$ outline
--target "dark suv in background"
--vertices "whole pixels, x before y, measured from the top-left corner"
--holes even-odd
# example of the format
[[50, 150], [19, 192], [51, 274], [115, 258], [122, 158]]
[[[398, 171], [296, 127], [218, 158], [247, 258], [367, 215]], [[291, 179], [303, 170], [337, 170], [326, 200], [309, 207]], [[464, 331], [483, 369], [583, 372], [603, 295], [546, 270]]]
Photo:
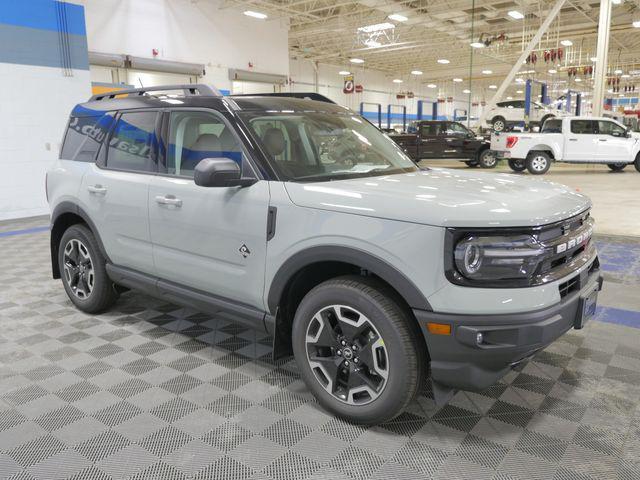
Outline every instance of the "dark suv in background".
[[413, 160], [417, 161], [433, 159], [454, 159], [462, 161], [471, 167], [494, 168], [497, 163], [497, 159], [490, 150], [490, 141], [475, 134], [459, 122], [447, 121], [418, 121], [411, 124], [410, 129], [412, 133], [396, 134], [390, 133], [389, 137], [395, 141]]

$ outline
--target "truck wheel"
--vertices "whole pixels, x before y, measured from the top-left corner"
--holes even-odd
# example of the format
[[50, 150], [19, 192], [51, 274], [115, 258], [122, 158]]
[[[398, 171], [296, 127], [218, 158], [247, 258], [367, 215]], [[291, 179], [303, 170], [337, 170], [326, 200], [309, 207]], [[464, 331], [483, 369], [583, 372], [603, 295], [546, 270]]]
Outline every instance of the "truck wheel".
[[529, 172], [534, 175], [540, 175], [545, 173], [549, 170], [551, 163], [551, 159], [549, 155], [545, 152], [533, 152], [527, 157], [526, 162], [526, 167]]
[[607, 164], [608, 167], [614, 172], [619, 172], [623, 170], [628, 165], [624, 163], [614, 163], [612, 164]]
[[469, 160], [471, 161], [465, 161], [465, 164], [469, 167], [473, 168], [479, 166], [478, 161], [474, 160]]
[[503, 117], [499, 116], [493, 118], [491, 123], [492, 125], [493, 130], [497, 132], [501, 132], [505, 130], [506, 128], [506, 121]]
[[295, 314], [292, 333], [294, 355], [304, 381], [323, 407], [335, 414], [352, 422], [366, 424], [382, 423], [391, 420], [404, 410], [416, 394], [426, 365], [425, 351], [419, 341], [421, 334], [414, 319], [394, 300], [395, 295], [383, 285], [373, 280], [357, 276], [345, 276], [326, 281], [312, 289], [302, 300]]
[[640, 172], [640, 152], [636, 157], [635, 162], [634, 160], [634, 165], [637, 171]]
[[116, 301], [118, 296], [113, 283], [107, 275], [105, 267], [105, 260], [91, 231], [83, 225], [72, 225], [63, 233], [58, 250], [58, 262], [64, 288], [69, 298], [79, 310], [89, 313], [98, 313], [104, 311]]
[[480, 153], [478, 158], [478, 162], [481, 168], [489, 169], [491, 168], [495, 168], [497, 164], [497, 159], [494, 153], [490, 149], [485, 149]]
[[520, 172], [524, 171], [527, 167], [525, 161], [521, 159], [509, 159], [508, 162], [509, 166], [512, 170], [516, 172]]

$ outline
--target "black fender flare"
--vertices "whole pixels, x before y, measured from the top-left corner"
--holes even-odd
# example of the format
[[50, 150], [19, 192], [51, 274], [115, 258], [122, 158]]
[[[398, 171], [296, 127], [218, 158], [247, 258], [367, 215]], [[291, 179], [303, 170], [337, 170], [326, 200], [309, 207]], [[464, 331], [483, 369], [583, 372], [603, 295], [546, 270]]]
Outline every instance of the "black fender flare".
[[396, 290], [404, 299], [411, 308], [423, 310], [432, 311], [431, 306], [422, 292], [401, 272], [381, 258], [362, 250], [350, 247], [333, 245], [311, 247], [298, 252], [292, 256], [280, 266], [272, 280], [267, 298], [268, 309], [272, 314], [276, 313], [283, 293], [290, 279], [303, 268], [312, 264], [330, 261], [347, 263], [362, 268], [379, 277]]
[[54, 278], [59, 278], [57, 259], [57, 253], [58, 247], [54, 230], [58, 220], [63, 214], [71, 213], [81, 218], [87, 225], [92, 232], [103, 256], [109, 262], [109, 257], [104, 246], [96, 226], [89, 216], [80, 206], [73, 202], [69, 201], [63, 201], [55, 207], [51, 215], [51, 222], [50, 220], [51, 229], [50, 248], [51, 252], [52, 270], [54, 274]]

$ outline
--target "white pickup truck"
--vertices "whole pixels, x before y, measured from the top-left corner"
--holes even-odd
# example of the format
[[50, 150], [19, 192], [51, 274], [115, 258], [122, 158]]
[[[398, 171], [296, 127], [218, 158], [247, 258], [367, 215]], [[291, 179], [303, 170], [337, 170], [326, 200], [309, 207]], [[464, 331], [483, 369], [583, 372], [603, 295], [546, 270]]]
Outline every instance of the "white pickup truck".
[[539, 133], [496, 133], [492, 134], [491, 150], [495, 152], [497, 158], [507, 159], [511, 169], [518, 172], [527, 170], [534, 175], [545, 174], [549, 169], [552, 161], [572, 163], [596, 163], [607, 164], [612, 171], [621, 171], [629, 164], [633, 164], [640, 173], [640, 134], [630, 131], [621, 123], [605, 117], [567, 117], [547, 120]]

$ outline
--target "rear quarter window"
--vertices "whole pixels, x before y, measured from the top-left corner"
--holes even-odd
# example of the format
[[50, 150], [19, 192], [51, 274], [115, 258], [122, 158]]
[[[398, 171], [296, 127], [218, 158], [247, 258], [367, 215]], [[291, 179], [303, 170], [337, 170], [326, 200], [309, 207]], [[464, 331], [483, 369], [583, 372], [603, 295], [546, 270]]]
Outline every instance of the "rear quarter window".
[[562, 133], [562, 120], [553, 119], [549, 119], [545, 121], [541, 131], [541, 133]]
[[93, 162], [100, 145], [107, 135], [111, 126], [113, 119], [112, 114], [102, 114], [93, 116], [71, 116], [69, 122], [65, 135], [60, 155], [60, 159], [85, 162]]

